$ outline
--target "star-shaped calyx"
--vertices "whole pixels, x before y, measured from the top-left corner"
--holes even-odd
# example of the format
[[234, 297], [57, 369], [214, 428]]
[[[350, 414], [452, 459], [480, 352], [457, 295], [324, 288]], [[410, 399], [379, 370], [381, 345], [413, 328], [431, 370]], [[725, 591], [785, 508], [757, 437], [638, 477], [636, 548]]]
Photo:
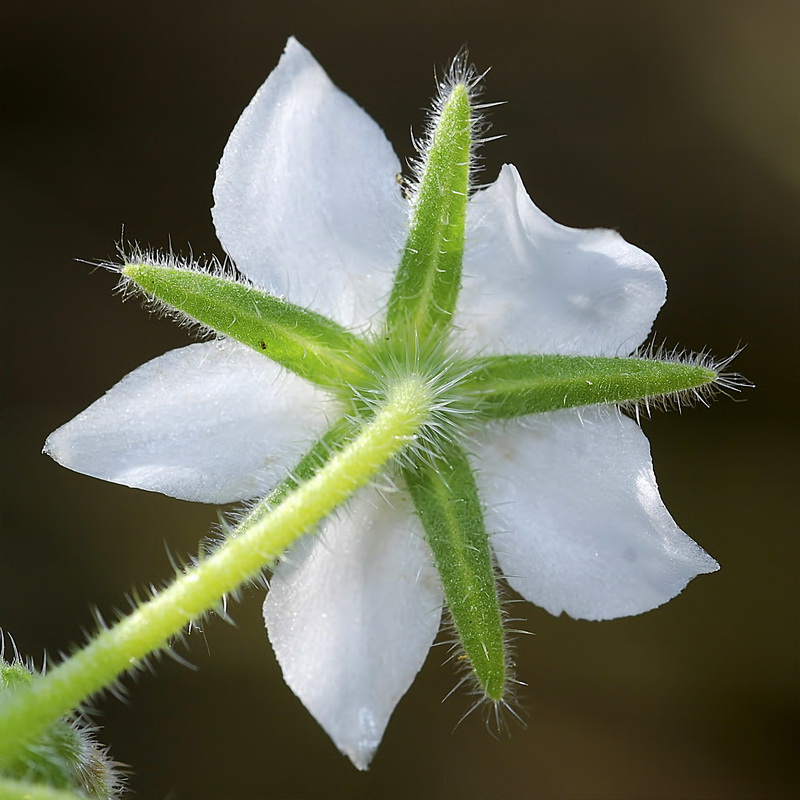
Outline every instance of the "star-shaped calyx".
[[214, 225], [237, 271], [132, 253], [121, 268], [125, 283], [220, 337], [171, 353], [143, 366], [48, 440], [47, 451], [66, 466], [123, 483], [209, 503], [265, 497], [242, 518], [240, 531], [276, 507], [347, 448], [364, 425], [409, 392], [423, 409], [382, 473], [385, 480], [361, 491], [277, 566], [265, 607], [267, 626], [286, 679], [338, 745], [360, 769], [368, 766], [396, 703], [413, 680], [437, 631], [442, 600], [452, 618], [460, 653], [481, 698], [503, 705], [512, 679], [495, 560], [517, 592], [551, 611], [594, 620], [639, 613], [673, 598], [695, 574], [717, 570], [717, 564], [677, 527], [660, 500], [645, 439], [634, 422], [618, 412], [618, 405], [699, 397], [726, 378], [708, 358], [630, 357], [646, 337], [665, 296], [664, 277], [653, 259], [609, 230], [580, 231], [555, 224], [532, 204], [514, 167], [505, 166], [496, 182], [481, 191], [474, 188], [475, 146], [483, 134], [478, 76], [460, 56], [440, 86], [412, 180], [397, 186], [398, 161], [376, 124], [332, 83], [306, 50], [290, 39], [285, 55], [238, 122], [224, 153], [215, 185]]

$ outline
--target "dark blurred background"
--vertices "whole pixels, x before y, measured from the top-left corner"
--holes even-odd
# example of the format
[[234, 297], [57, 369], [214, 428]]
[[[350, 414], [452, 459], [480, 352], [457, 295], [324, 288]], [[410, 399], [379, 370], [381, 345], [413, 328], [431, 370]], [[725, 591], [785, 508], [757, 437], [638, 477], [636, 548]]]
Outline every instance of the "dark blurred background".
[[457, 677], [435, 648], [418, 680], [398, 708], [370, 773], [356, 773], [282, 683], [260, 621], [261, 592], [251, 591], [233, 610], [236, 628], [212, 620], [181, 649], [197, 670], [163, 659], [154, 672], [127, 681], [129, 701], [101, 697], [97, 717], [114, 757], [133, 766], [131, 790], [145, 800], [295, 798], [522, 800], [526, 798], [787, 798], [797, 796], [797, 379], [800, 152], [800, 5], [795, 1], [500, 0], [200, 2], [18, 2], [2, 9], [3, 235], [3, 525], [0, 546], [0, 625], [29, 657], [54, 656], [82, 639], [95, 605], [109, 617], [128, 591], [171, 575], [167, 551], [190, 554], [217, 516], [214, 509], [123, 488], [68, 472], [39, 454], [44, 438], [141, 362], [188, 341], [186, 333], [113, 295], [114, 277], [77, 260], [113, 257], [119, 236], [155, 246], [220, 255], [209, 213], [216, 162], [239, 113], [277, 62], [289, 33], [309, 47], [338, 85], [375, 117], [404, 159], [412, 154], [408, 126], [419, 131], [434, 72], [466, 42], [478, 67], [490, 67], [486, 98], [509, 101], [492, 112], [494, 132], [508, 135], [484, 149], [488, 179], [507, 161], [517, 164], [534, 200], [558, 221], [580, 227], [609, 226], [656, 256], [669, 279], [670, 297], [655, 326], [660, 339], [724, 356], [746, 343], [736, 367], [758, 385], [740, 399], [645, 421], [662, 493], [677, 521], [722, 563], [722, 572], [696, 580], [680, 598], [642, 617], [595, 624], [555, 618], [529, 605], [514, 606], [534, 635], [517, 642], [517, 661], [528, 725], [495, 742], [477, 715], [455, 726], [471, 701], [458, 693], [441, 704]]

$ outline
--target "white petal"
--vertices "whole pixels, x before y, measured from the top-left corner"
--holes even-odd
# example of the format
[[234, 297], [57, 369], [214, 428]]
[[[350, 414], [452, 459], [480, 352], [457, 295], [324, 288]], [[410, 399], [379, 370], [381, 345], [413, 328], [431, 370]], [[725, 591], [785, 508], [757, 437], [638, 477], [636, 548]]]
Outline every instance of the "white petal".
[[492, 543], [500, 564], [512, 586], [527, 599], [557, 615], [563, 611], [576, 618], [598, 620], [638, 614], [658, 606], [678, 594], [694, 576], [718, 570], [718, 564], [678, 528], [662, 502], [654, 476], [647, 439], [635, 423], [615, 410], [593, 408], [536, 415], [525, 422], [492, 429], [480, 454], [478, 481], [487, 507], [487, 526], [495, 532]]
[[349, 506], [324, 523], [322, 531], [297, 543], [275, 572], [263, 610], [269, 636], [287, 683], [336, 744], [360, 770], [368, 767], [393, 711], [421, 667], [440, 624], [442, 593], [431, 555], [406, 493], [393, 493], [386, 498], [373, 487], [362, 491]]
[[212, 214], [220, 241], [239, 269], [258, 285], [297, 304], [313, 308], [349, 327], [363, 324], [389, 290], [407, 226], [407, 210], [395, 179], [401, 165], [380, 128], [358, 105], [335, 86], [309, 52], [292, 37], [279, 64], [253, 98], [236, 125], [227, 144], [217, 173]]
[[463, 286], [455, 324], [465, 328], [464, 341], [487, 352], [536, 352], [612, 356], [630, 354], [646, 337], [667, 293], [664, 277], [654, 259], [609, 229], [571, 229], [553, 221], [532, 203], [514, 166], [505, 164], [495, 184], [476, 194], [469, 203]]
[[325, 429], [325, 394], [263, 356], [232, 340], [218, 340], [175, 349], [137, 368], [78, 416], [49, 436], [44, 451], [65, 467], [99, 478], [192, 501], [223, 503], [259, 496], [274, 486]]

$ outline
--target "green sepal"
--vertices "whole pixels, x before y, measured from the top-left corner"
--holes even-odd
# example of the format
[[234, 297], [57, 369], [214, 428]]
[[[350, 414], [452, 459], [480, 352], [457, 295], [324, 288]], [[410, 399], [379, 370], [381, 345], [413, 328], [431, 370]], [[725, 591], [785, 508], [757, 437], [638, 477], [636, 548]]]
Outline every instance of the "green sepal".
[[[78, 793], [70, 796], [102, 800], [113, 800], [118, 797], [121, 786], [114, 769], [115, 764], [109, 760], [104, 749], [97, 744], [93, 736], [92, 730], [73, 718], [64, 718], [54, 722], [31, 744], [25, 748], [16, 759], [3, 765], [2, 776], [9, 779], [43, 784], [49, 787]], [[0, 660], [0, 706], [5, 694], [29, 685], [40, 678], [20, 661], [10, 663]]]
[[478, 358], [465, 362], [463, 368], [466, 375], [460, 387], [465, 395], [475, 399], [477, 413], [484, 418], [510, 418], [523, 415], [596, 404], [619, 403], [680, 395], [693, 390], [701, 390], [719, 379], [719, 374], [711, 368], [700, 364], [644, 359], [549, 355], [513, 355]]
[[443, 443], [441, 456], [433, 464], [421, 458], [416, 465], [404, 468], [404, 476], [433, 554], [435, 563], [441, 578], [445, 599], [465, 655], [486, 697], [494, 701], [501, 701], [505, 692], [508, 664], [497, 584], [480, 502], [471, 467], [464, 451], [456, 443]]
[[328, 388], [363, 380], [366, 346], [363, 341], [326, 317], [251, 287], [226, 278], [196, 271], [145, 263], [131, 263], [124, 266], [122, 274], [151, 296], [215, 331], [237, 340], [259, 352], [311, 382]]
[[440, 112], [434, 120], [416, 189], [409, 234], [396, 275], [388, 306], [387, 325], [389, 332], [402, 331], [401, 336], [411, 338], [410, 342], [430, 340], [432, 335], [442, 338], [447, 330], [455, 308], [461, 282], [461, 267], [469, 183], [470, 153], [472, 142], [472, 114], [469, 88], [463, 83], [456, 83], [443, 101]]

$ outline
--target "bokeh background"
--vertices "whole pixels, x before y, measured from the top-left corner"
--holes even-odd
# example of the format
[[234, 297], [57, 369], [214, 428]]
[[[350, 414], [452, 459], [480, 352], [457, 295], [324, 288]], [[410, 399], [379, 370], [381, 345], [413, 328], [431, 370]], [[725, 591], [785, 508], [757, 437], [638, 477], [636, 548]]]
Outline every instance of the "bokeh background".
[[44, 438], [141, 362], [188, 341], [186, 333], [113, 295], [114, 277], [79, 261], [113, 257], [123, 227], [127, 240], [220, 255], [209, 213], [215, 167], [231, 127], [294, 33], [313, 52], [337, 83], [379, 121], [403, 159], [411, 155], [409, 125], [419, 131], [434, 72], [466, 42], [478, 66], [490, 68], [486, 97], [508, 102], [492, 112], [494, 132], [508, 135], [484, 149], [488, 178], [507, 160], [517, 164], [535, 201], [558, 221], [580, 227], [609, 226], [656, 256], [670, 281], [670, 297], [655, 326], [660, 339], [724, 356], [746, 344], [735, 366], [758, 386], [740, 399], [645, 421], [663, 497], [679, 523], [722, 563], [721, 572], [696, 580], [680, 598], [643, 617], [600, 623], [556, 619], [528, 604], [514, 607], [535, 634], [518, 642], [517, 657], [528, 727], [494, 741], [477, 714], [456, 726], [470, 701], [457, 693], [442, 704], [456, 678], [439, 647], [397, 709], [371, 771], [360, 775], [340, 755], [282, 682], [260, 621], [261, 594], [252, 590], [233, 610], [236, 627], [212, 620], [179, 651], [198, 668], [193, 670], [168, 659], [126, 684], [129, 700], [101, 697], [96, 718], [115, 757], [131, 765], [133, 795], [147, 800], [292, 798], [521, 800], [525, 798], [789, 798], [798, 792], [797, 375], [800, 178], [800, 4], [792, 0], [493, 0], [138, 2], [16, 2], [2, 5], [2, 68], [3, 524], [0, 545], [0, 626], [37, 662], [71, 647], [92, 624], [91, 605], [111, 616], [129, 591], [170, 575], [168, 552], [191, 554], [216, 517], [217, 510], [111, 485], [66, 471], [39, 454]]

